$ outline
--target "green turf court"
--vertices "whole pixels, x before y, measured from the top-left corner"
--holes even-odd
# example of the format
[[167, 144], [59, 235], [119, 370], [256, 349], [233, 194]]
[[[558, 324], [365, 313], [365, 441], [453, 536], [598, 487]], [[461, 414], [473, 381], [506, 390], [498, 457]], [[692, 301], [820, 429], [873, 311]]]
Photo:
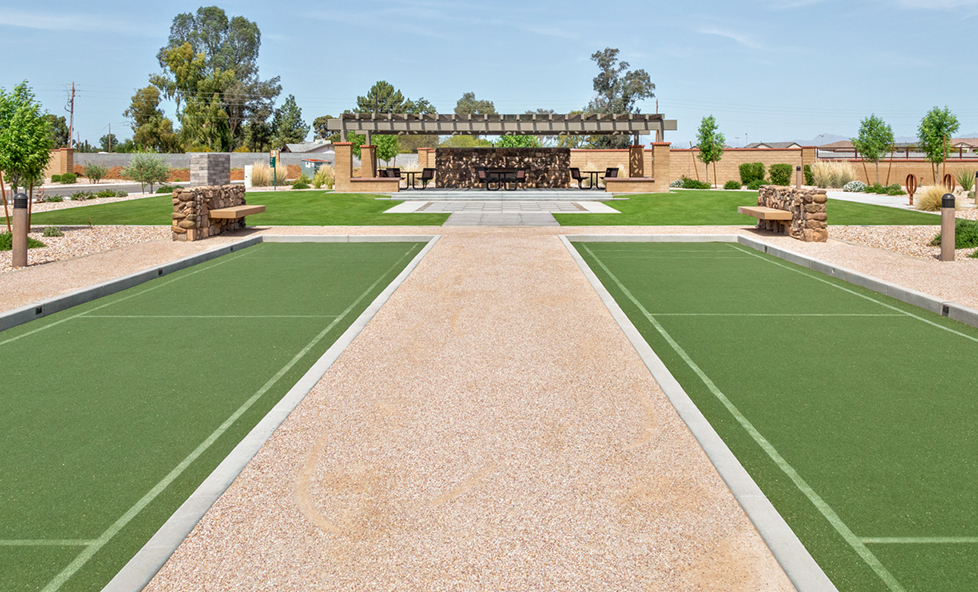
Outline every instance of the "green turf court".
[[0, 333], [0, 402], [0, 591], [101, 590], [235, 446], [424, 247], [424, 243], [263, 243]]
[[978, 329], [957, 322], [733, 243], [589, 243], [575, 243], [576, 249], [840, 590], [868, 591], [905, 590], [974, 590], [978, 573]]

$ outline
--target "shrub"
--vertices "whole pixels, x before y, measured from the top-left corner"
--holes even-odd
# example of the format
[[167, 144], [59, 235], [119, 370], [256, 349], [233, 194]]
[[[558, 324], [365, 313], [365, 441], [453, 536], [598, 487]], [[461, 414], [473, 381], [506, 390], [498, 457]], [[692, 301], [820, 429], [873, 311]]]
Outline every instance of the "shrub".
[[789, 164], [772, 164], [769, 168], [769, 174], [772, 184], [782, 186], [786, 186], [791, 184], [791, 178], [793, 167]]
[[739, 190], [741, 187], [741, 183], [735, 180], [728, 180], [724, 185], [724, 189], [729, 190]]
[[312, 185], [318, 189], [324, 186], [328, 189], [332, 189], [335, 182], [335, 171], [332, 166], [323, 164], [318, 168], [312, 180]]
[[854, 179], [855, 173], [851, 164], [847, 161], [831, 161], [819, 160], [811, 167], [813, 179], [813, 184], [821, 188], [839, 188], [843, 186]]
[[761, 179], [756, 179], [747, 184], [747, 188], [751, 190], [759, 190], [761, 186], [766, 183]]
[[763, 181], [765, 177], [765, 168], [763, 163], [744, 163], [739, 166], [739, 170], [741, 182], [742, 185], [750, 185], [752, 181], [758, 180]]
[[[0, 234], [0, 251], [8, 251], [12, 250], [12, 235], [5, 232]], [[28, 248], [34, 248], [45, 247], [45, 244], [35, 239], [28, 237]]]
[[62, 237], [63, 233], [60, 229], [54, 226], [46, 226], [42, 232], [42, 237]]
[[304, 174], [300, 174], [300, 176], [293, 182], [292, 187], [294, 189], [309, 189], [311, 180]]
[[682, 179], [678, 179], [671, 182], [670, 183], [670, 187], [673, 188], [682, 188], [684, 183]]
[[[926, 211], [941, 211], [942, 197], [947, 191], [945, 187], [938, 185], [936, 186], [929, 186], [918, 190], [914, 197], [914, 207], [919, 210]], [[958, 207], [960, 204], [957, 201]]]
[[803, 169], [805, 181], [805, 185], [811, 186], [814, 185], [814, 176], [812, 172], [812, 165], [806, 164]]
[[888, 195], [900, 195], [904, 194], [903, 188], [898, 184], [893, 184], [886, 186], [877, 183], [870, 186], [866, 186], [864, 190], [866, 193], [870, 193]]
[[60, 196], [51, 195], [46, 197], [46, 201], [49, 202], [54, 203], [58, 203], [63, 202], [64, 197]]
[[682, 179], [683, 184], [682, 187], [688, 189], [710, 189], [712, 188], [711, 184], [706, 182], [692, 179], [684, 176]]
[[[978, 222], [966, 219], [959, 218], [955, 220], [955, 249], [969, 248], [978, 247]], [[931, 246], [941, 246], [941, 233], [938, 233], [930, 243]]]
[[968, 169], [962, 169], [954, 172], [954, 175], [958, 183], [964, 191], [969, 192], [973, 189], [975, 182], [975, 171]]
[[72, 184], [76, 183], [77, 179], [77, 175], [73, 173], [65, 173], [60, 176], [60, 183], [65, 184]]
[[139, 183], [144, 193], [145, 185], [149, 185], [151, 194], [153, 192], [155, 184], [165, 182], [170, 175], [170, 167], [163, 156], [150, 153], [139, 152], [133, 155], [129, 166], [122, 170], [123, 176]]
[[178, 188], [176, 186], [168, 185], [164, 185], [157, 189], [156, 193], [159, 194], [172, 193], [174, 189]]
[[94, 194], [94, 197], [102, 198], [121, 197], [125, 197], [129, 194], [122, 190], [117, 191], [115, 190], [107, 189], [98, 192]]
[[95, 198], [95, 194], [89, 191], [79, 191], [71, 194], [71, 199], [75, 201], [82, 201]]
[[848, 192], [862, 192], [866, 189], [867, 185], [861, 181], [857, 180], [854, 180], [847, 183], [843, 186], [843, 191]]
[[[252, 177], [251, 175], [252, 186], [259, 187], [268, 187], [273, 185], [272, 170], [268, 163], [259, 161], [255, 163], [252, 168]], [[275, 168], [277, 185], [286, 185], [286, 173], [287, 167], [283, 166], [279, 166]]]
[[51, 176], [51, 182], [54, 183], [59, 183], [61, 179], [61, 175], [58, 175], [56, 174]]
[[101, 164], [91, 163], [84, 168], [84, 176], [96, 184], [101, 183], [99, 182], [108, 175], [108, 168]]

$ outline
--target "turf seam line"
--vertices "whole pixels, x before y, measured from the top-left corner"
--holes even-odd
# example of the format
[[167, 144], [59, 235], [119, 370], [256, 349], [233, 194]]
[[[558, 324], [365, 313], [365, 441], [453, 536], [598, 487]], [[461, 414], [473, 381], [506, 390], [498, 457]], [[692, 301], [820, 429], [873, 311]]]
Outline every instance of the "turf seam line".
[[213, 264], [190, 272], [184, 275], [169, 279], [163, 282], [158, 283], [136, 293], [116, 299], [96, 307], [56, 321], [9, 339], [0, 342], [0, 346], [6, 345], [28, 336], [35, 334], [69, 321], [85, 316], [89, 313], [136, 297], [150, 292], [180, 280], [213, 268], [226, 262], [246, 256], [255, 251], [246, 251], [231, 257], [224, 255], [229, 259], [224, 259], [223, 257]]
[[762, 449], [791, 480], [795, 485], [816, 507], [835, 529], [888, 587], [895, 592], [901, 592], [905, 590], [896, 579], [851, 530], [831, 507], [814, 490], [763, 435], [753, 425], [726, 396], [665, 329], [618, 279], [611, 271], [586, 245], [582, 245], [626, 297], [632, 302], [673, 349], [693, 371]]
[[827, 279], [813, 275], [804, 271], [805, 268], [796, 269], [797, 265], [791, 265], [767, 258], [758, 253], [742, 249], [741, 245], [730, 245], [730, 247], [758, 258], [771, 264], [778, 266], [834, 287], [845, 292], [852, 294], [881, 306], [895, 311], [964, 338], [978, 343], [978, 338], [966, 334], [956, 330], [931, 321], [913, 313], [883, 302], [866, 294], [862, 294], [856, 291], [834, 283]]
[[192, 452], [172, 470], [86, 549], [59, 574], [46, 585], [42, 592], [55, 592], [75, 573], [85, 565], [92, 557], [174, 481], [222, 435], [256, 402], [269, 390], [313, 347], [327, 334], [397, 266], [410, 251], [408, 251], [346, 309], [312, 340], [243, 404]]
[[[102, 592], [138, 592], [144, 588], [218, 499], [288, 416], [317, 384], [335, 360], [339, 357], [435, 244], [440, 236], [428, 236], [422, 241], [410, 241], [428, 243], [310, 368], [289, 391], [252, 429], [143, 546], [104, 588]], [[413, 246], [391, 269], [413, 251]], [[389, 268], [378, 282], [391, 273]]]
[[978, 543], [978, 537], [862, 537], [861, 541], [867, 544], [973, 544]]
[[618, 304], [571, 243], [569, 236], [560, 236], [567, 250], [640, 357], [682, 420], [695, 438], [762, 538], [793, 584], [799, 592], [816, 592], [835, 591], [835, 587], [811, 555], [706, 418]]
[[48, 540], [44, 539], [29, 539], [15, 540], [0, 540], [0, 547], [25, 546], [88, 546], [94, 544], [96, 540], [72, 539], [61, 539], [63, 540], [52, 539]]

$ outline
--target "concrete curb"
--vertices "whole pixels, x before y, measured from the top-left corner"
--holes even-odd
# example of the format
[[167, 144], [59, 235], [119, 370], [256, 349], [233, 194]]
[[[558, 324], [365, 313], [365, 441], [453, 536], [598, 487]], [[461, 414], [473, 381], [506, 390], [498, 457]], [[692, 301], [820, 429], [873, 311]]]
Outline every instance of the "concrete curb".
[[219, 247], [167, 263], [142, 270], [125, 276], [34, 303], [0, 314], [0, 331], [8, 329], [67, 309], [141, 284], [146, 282], [262, 242], [262, 236], [247, 238], [233, 244]]
[[[374, 237], [380, 239], [402, 239], [397, 241], [380, 240], [370, 241], [370, 237], [318, 237], [310, 237], [310, 242], [418, 242], [425, 239], [429, 242], [303, 376], [231, 452], [142, 548], [104, 588], [102, 592], [138, 592], [148, 584], [199, 522], [281, 424], [315, 386], [333, 363], [352, 342], [437, 242], [440, 236]], [[267, 242], [302, 242], [294, 236], [263, 236]], [[322, 238], [345, 238], [358, 240], [315, 240]]]
[[581, 234], [579, 235], [560, 235], [570, 242], [688, 242], [737, 242], [738, 235], [716, 235], [712, 234], [696, 235], [670, 235], [666, 234], [658, 235], [644, 235], [628, 234], [616, 235], [612, 234], [592, 235]]
[[978, 327], [978, 310], [950, 301], [945, 300], [852, 270], [821, 261], [793, 251], [765, 243], [757, 239], [740, 235], [736, 238], [738, 243], [798, 265], [896, 299], [901, 301], [974, 327]]
[[[688, 395], [599, 280], [571, 243], [588, 240], [587, 235], [567, 236], [561, 235], [561, 240], [670, 401], [702, 448], [777, 560], [798, 592], [833, 591], [837, 590], [795, 534], [692, 401]], [[646, 235], [646, 241], [636, 240], [631, 242], [668, 242], [657, 238], [669, 235]], [[727, 242], [734, 242], [737, 237], [724, 235], [713, 235]], [[601, 242], [617, 242], [612, 236]], [[684, 242], [708, 242], [706, 240]]]

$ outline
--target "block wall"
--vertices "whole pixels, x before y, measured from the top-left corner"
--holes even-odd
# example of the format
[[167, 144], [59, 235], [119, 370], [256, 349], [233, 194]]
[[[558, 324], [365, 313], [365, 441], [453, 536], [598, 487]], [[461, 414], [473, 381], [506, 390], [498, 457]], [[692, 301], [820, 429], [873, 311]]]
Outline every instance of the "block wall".
[[222, 186], [230, 183], [230, 153], [190, 153], [190, 182], [192, 187], [203, 186]]

